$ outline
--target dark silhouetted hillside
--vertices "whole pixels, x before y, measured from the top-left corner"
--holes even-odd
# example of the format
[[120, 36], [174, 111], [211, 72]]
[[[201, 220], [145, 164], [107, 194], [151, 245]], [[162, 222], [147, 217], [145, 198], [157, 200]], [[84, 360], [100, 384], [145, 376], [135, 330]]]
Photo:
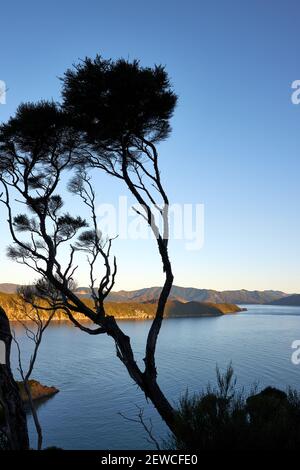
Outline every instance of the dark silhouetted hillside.
[[276, 300], [272, 302], [272, 305], [276, 305], [281, 306], [279, 305], [286, 306], [300, 306], [300, 294], [293, 294], [295, 295], [290, 295], [280, 299]]

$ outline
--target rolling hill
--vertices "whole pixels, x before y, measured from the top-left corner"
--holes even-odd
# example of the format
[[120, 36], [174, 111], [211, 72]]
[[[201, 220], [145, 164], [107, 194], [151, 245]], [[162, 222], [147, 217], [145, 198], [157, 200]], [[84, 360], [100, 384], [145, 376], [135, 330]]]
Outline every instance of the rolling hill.
[[19, 286], [19, 284], [9, 283], [0, 283], [0, 292], [5, 293], [15, 293], [17, 289]]
[[[188, 288], [176, 286], [173, 286], [170, 297], [170, 300], [177, 300], [181, 302], [188, 302], [192, 301], [203, 302], [221, 303], [244, 304], [268, 304], [276, 300], [283, 298], [287, 296], [284, 292], [268, 290], [266, 291], [249, 291], [245, 290], [225, 291], [219, 291], [208, 289]], [[155, 301], [159, 296], [162, 287], [153, 287], [130, 291], [124, 291], [124, 290], [112, 292], [107, 300], [117, 302], [137, 302], [142, 303]], [[85, 297], [89, 297], [90, 288], [80, 287], [76, 291]]]
[[[172, 317], [183, 318], [205, 316], [220, 316], [225, 314], [241, 312], [243, 309], [231, 304], [218, 304], [192, 301], [183, 303], [176, 300], [167, 301], [165, 312], [165, 317]], [[155, 302], [149, 303], [125, 302], [126, 303], [116, 302], [106, 302], [106, 314], [113, 315], [118, 319], [127, 319], [142, 320], [154, 318], [156, 307]], [[16, 294], [0, 293], [0, 304], [7, 314], [10, 321], [19, 320], [27, 320], [25, 304], [18, 305], [16, 302], [17, 298]], [[61, 311], [57, 311], [53, 320], [67, 320], [66, 315]], [[94, 307], [91, 299], [85, 297], [84, 302], [92, 308]], [[75, 314], [76, 318], [81, 321], [86, 320], [83, 314]], [[46, 319], [49, 313], [41, 311], [40, 314], [41, 318]]]
[[300, 294], [296, 294], [292, 295], [286, 296], [284, 298], [278, 299], [272, 302], [272, 305], [276, 305], [281, 306], [279, 305], [286, 306], [300, 306]]
[[[171, 293], [170, 300], [176, 300], [182, 302], [189, 302], [193, 301], [200, 302], [225, 303], [236, 304], [271, 304], [275, 301], [289, 297], [285, 292], [269, 290], [263, 291], [234, 290], [222, 291], [218, 291], [210, 289], [187, 288], [185, 287], [173, 286]], [[129, 302], [146, 303], [155, 302], [158, 298], [162, 287], [153, 287], [130, 291], [123, 290], [111, 292], [107, 300], [110, 302], [118, 302], [125, 303]], [[9, 293], [15, 293], [18, 286], [17, 284], [4, 283], [0, 285], [0, 292]], [[76, 293], [86, 298], [90, 298], [90, 289], [87, 287], [77, 287]]]

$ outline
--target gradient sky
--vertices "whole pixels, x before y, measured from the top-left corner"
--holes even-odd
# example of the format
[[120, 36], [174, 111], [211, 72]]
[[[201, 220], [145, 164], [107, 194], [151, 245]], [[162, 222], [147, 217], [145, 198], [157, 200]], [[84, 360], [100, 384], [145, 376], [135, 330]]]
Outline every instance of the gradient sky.
[[[300, 61], [298, 51], [300, 32], [300, 4], [296, 1], [246, 0], [242, 1], [157, 1], [113, 0], [109, 2], [90, 0], [84, 2], [66, 0], [46, 2], [13, 0], [2, 5], [0, 30], [1, 48], [0, 77], [7, 85], [7, 105], [0, 105], [0, 121], [4, 121], [13, 113], [20, 102], [47, 98], [60, 99], [59, 78], [67, 67], [81, 58], [99, 53], [105, 57], [139, 58], [143, 65], [164, 64], [180, 97], [173, 121], [172, 137], [160, 147], [162, 173], [171, 201], [179, 203], [203, 203], [205, 207], [205, 243], [200, 251], [187, 251], [183, 241], [171, 242], [170, 252], [174, 263], [175, 283], [179, 285], [218, 289], [278, 289], [290, 292], [300, 292], [300, 187], [299, 183], [300, 107], [291, 103], [291, 83], [300, 77]], [[161, 268], [153, 241], [128, 241], [117, 240], [114, 247], [118, 258], [119, 274], [116, 289], [131, 289], [162, 284]], [[34, 274], [6, 260], [5, 247], [10, 241], [6, 225], [4, 208], [0, 207], [1, 226], [0, 282], [30, 282]], [[118, 195], [127, 194], [123, 186], [104, 176], [96, 182], [99, 202], [115, 202]], [[77, 279], [80, 284], [87, 284], [87, 272], [83, 267]]]

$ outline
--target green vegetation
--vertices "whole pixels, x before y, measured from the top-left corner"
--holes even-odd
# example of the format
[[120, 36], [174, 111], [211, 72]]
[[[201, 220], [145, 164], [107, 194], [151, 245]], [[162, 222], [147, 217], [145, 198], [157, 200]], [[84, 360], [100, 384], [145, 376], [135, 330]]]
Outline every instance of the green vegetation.
[[233, 375], [233, 370], [230, 365], [223, 376], [217, 368], [217, 388], [208, 386], [206, 390], [199, 394], [191, 395], [187, 392], [180, 400], [177, 412], [177, 429], [176, 436], [170, 440], [169, 447], [173, 449], [188, 450], [294, 450], [299, 449], [300, 441], [300, 393], [289, 389], [287, 393], [271, 387], [267, 387], [258, 394], [255, 389], [247, 395], [242, 391], [238, 391], [236, 387], [236, 380]]
[[[184, 302], [194, 301], [201, 302], [241, 304], [272, 304], [276, 304], [279, 299], [279, 304], [286, 305], [290, 303], [284, 303], [285, 299], [289, 302], [292, 298], [297, 296], [290, 296], [284, 292], [271, 290], [259, 291], [249, 291], [244, 289], [240, 290], [224, 291], [218, 291], [210, 289], [189, 288], [177, 286], [172, 286], [171, 293], [169, 299]], [[151, 287], [130, 291], [111, 291], [106, 300], [112, 302], [121, 302], [150, 303], [158, 299], [161, 292], [161, 287]], [[0, 292], [7, 293], [16, 293], [19, 285], [10, 283], [0, 284]], [[91, 294], [90, 288], [86, 287], [77, 287], [76, 294], [89, 298]], [[294, 305], [300, 305], [298, 296], [298, 303]]]
[[[165, 313], [165, 317], [186, 317], [209, 316], [218, 316], [229, 313], [240, 312], [242, 309], [232, 304], [218, 304], [202, 302], [189, 302], [169, 301], [166, 306]], [[147, 303], [125, 302], [106, 302], [106, 311], [107, 315], [113, 315], [118, 319], [130, 319], [141, 320], [154, 318], [156, 310], [156, 302]], [[0, 304], [7, 314], [10, 320], [26, 320], [26, 313], [29, 307], [15, 294], [0, 293]], [[65, 313], [59, 309], [54, 315], [53, 320], [67, 320]], [[93, 309], [92, 300], [84, 297], [83, 302]], [[82, 314], [75, 314], [76, 319], [83, 321], [87, 318]], [[40, 315], [42, 319], [46, 319], [49, 313], [40, 311]], [[44, 305], [45, 301], [40, 303]]]

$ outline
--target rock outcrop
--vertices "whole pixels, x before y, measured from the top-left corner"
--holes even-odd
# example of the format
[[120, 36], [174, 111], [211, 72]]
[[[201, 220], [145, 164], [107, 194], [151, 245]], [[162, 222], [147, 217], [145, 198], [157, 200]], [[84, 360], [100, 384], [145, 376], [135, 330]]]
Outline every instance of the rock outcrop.
[[[60, 391], [55, 387], [53, 386], [46, 386], [35, 380], [32, 379], [28, 381], [29, 385], [33, 401], [34, 400], [36, 400], [50, 397], [54, 395]], [[23, 382], [17, 382], [18, 384], [19, 389], [21, 398], [24, 403], [28, 402], [28, 397], [25, 390]]]

